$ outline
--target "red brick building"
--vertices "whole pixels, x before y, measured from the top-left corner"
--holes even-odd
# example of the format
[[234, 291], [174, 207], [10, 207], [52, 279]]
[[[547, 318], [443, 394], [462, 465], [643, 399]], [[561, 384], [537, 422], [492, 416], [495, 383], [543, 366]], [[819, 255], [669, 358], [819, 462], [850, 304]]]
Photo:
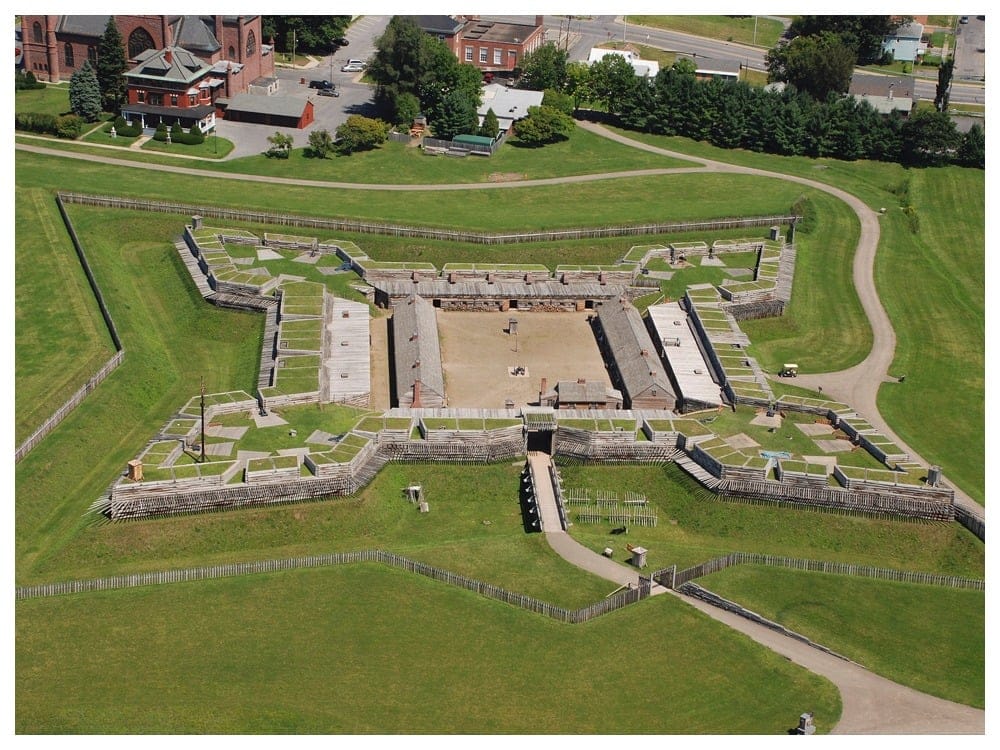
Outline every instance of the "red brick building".
[[[113, 16], [121, 34], [130, 66], [136, 65], [142, 52], [178, 46], [212, 67], [224, 62], [233, 63], [234, 71], [227, 81], [227, 97], [247, 91], [257, 80], [274, 77], [274, 59], [270, 45], [262, 43], [261, 16], [195, 16], [138, 15], [134, 16]], [[80, 16], [24, 15], [21, 21], [24, 69], [33, 73], [37, 79], [55, 82], [69, 79], [87, 58], [94, 64], [97, 58], [97, 48], [110, 16], [104, 15]]]
[[524, 56], [541, 46], [545, 40], [543, 16], [524, 17], [525, 22], [521, 23], [483, 19], [479, 16], [415, 16], [419, 28], [443, 40], [462, 63], [471, 63], [485, 72], [508, 72], [521, 65]]

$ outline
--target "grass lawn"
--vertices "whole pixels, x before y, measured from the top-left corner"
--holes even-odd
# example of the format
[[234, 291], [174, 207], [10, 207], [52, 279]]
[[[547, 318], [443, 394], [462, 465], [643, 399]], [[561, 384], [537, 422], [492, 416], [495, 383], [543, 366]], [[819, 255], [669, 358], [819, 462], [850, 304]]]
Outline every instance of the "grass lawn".
[[49, 114], [57, 116], [70, 113], [69, 94], [69, 89], [68, 85], [47, 85], [44, 89], [22, 90], [15, 90], [14, 95], [14, 113], [31, 112]]
[[757, 566], [741, 565], [698, 579], [696, 583], [780, 623], [856, 661], [891, 680], [946, 699], [981, 708], [985, 707], [985, 600], [982, 592]]
[[628, 15], [627, 20], [633, 41], [643, 37], [642, 29], [631, 29], [632, 25], [658, 28], [710, 38], [769, 48], [776, 44], [784, 28], [780, 21], [754, 16], [732, 17], [728, 16], [668, 15]]
[[[364, 218], [382, 221], [486, 231], [620, 225], [623, 217], [634, 223], [669, 220], [678, 221], [787, 212], [804, 190], [798, 185], [741, 175], [686, 174], [600, 180], [586, 183], [505, 190], [501, 188], [464, 191], [384, 191], [321, 189], [286, 185], [251, 189], [243, 182], [172, 173], [158, 173], [154, 181], [148, 171], [17, 152], [15, 162], [17, 184], [59, 190], [71, 183], [78, 192], [120, 195], [266, 210], [313, 216]], [[669, 209], [659, 200], [636, 201], [636, 195], [651, 195], [670, 194]]]
[[657, 527], [630, 526], [626, 537], [610, 535], [611, 525], [575, 523], [569, 531], [575, 538], [598, 553], [606, 547], [614, 548], [616, 560], [626, 557], [625, 543], [646, 547], [651, 570], [677, 564], [679, 570], [734, 551], [756, 552], [806, 558], [857, 563], [897, 569], [976, 577], [984, 577], [984, 545], [958, 524], [869, 518], [843, 515], [814, 510], [721, 501], [694, 483], [680, 468], [672, 464], [661, 467], [584, 466], [557, 460], [565, 489], [615, 490], [622, 498], [627, 490], [645, 495], [658, 512]]
[[144, 443], [198, 388], [203, 375], [208, 393], [251, 387], [256, 381], [263, 316], [219, 309], [204, 303], [194, 289], [172, 243], [183, 217], [147, 215], [141, 223], [124, 213], [114, 219], [103, 212], [73, 212], [74, 222], [126, 348], [125, 362], [50, 435], [15, 467], [15, 545], [19, 569], [25, 573], [72, 537], [83, 524], [84, 509], [105, 490]]
[[907, 375], [905, 384], [887, 384], [879, 392], [879, 409], [902, 439], [928, 459], [940, 464], [945, 475], [981, 503], [985, 501], [985, 310], [985, 208], [984, 173], [980, 170], [952, 169], [912, 170], [909, 195], [919, 218], [919, 232], [913, 235], [899, 208], [892, 213], [890, 225], [899, 242], [882, 242], [876, 264], [876, 285], [896, 330], [897, 346], [892, 372]]
[[15, 191], [14, 203], [16, 226], [14, 275], [15, 287], [15, 443], [23, 441], [92, 376], [114, 353], [113, 343], [52, 196], [46, 190], [27, 189]]
[[[876, 284], [898, 339], [892, 373], [907, 374], [906, 390], [887, 383], [879, 394], [880, 411], [896, 432], [927, 461], [941, 465], [947, 476], [980, 503], [986, 501], [982, 458], [985, 454], [984, 401], [985, 308], [983, 274], [985, 251], [985, 172], [957, 167], [906, 170], [894, 164], [785, 157], [724, 150], [685, 139], [619, 131], [637, 140], [694, 155], [798, 175], [841, 187], [858, 196], [874, 209], [886, 208], [875, 266]], [[851, 283], [838, 274], [830, 278], [845, 285], [841, 291], [827, 296], [823, 305], [812, 297], [814, 286], [802, 294], [801, 279], [825, 272], [827, 247], [838, 247], [846, 231], [857, 232], [852, 220], [851, 229], [839, 218], [846, 209], [838, 200], [820, 198], [813, 201], [841, 229], [796, 236], [802, 247], [816, 246], [818, 253], [799, 252], [792, 302], [783, 318], [742, 322], [741, 327], [751, 338], [754, 353], [766, 368], [782, 361], [801, 361], [823, 340], [823, 358], [839, 359], [835, 352], [845, 345], [864, 351], [871, 347], [842, 334], [862, 332], [853, 321], [842, 327], [835, 347], [828, 338], [810, 338], [809, 331], [831, 330], [830, 316], [838, 320]], [[918, 218], [916, 234], [899, 207], [906, 201], [914, 206]], [[853, 255], [853, 240], [836, 253], [841, 264]], [[816, 370], [837, 370], [832, 362]], [[836, 298], [842, 300], [835, 309], [828, 305]], [[860, 310], [852, 292], [851, 308]]]
[[[503, 145], [492, 158], [467, 157], [462, 159], [429, 156], [419, 149], [390, 141], [375, 150], [324, 159], [308, 158], [304, 147], [293, 149], [288, 160], [268, 159], [262, 153], [215, 164], [184, 159], [183, 166], [208, 171], [355, 183], [383, 183], [412, 184], [508, 182], [569, 175], [657, 168], [698, 167], [689, 161], [640, 152], [577, 128], [569, 139], [540, 148], [527, 148], [512, 140]], [[147, 142], [141, 150], [123, 151], [116, 158], [148, 163], [178, 165], [169, 154], [190, 154], [213, 158], [215, 154], [214, 136], [197, 147]], [[70, 151], [106, 155], [106, 150], [92, 148], [80, 143], [53, 139], [45, 146]], [[231, 146], [224, 151], [226, 139], [219, 139], [218, 150], [220, 157], [228, 153]], [[23, 140], [38, 145], [36, 139]]]
[[201, 144], [192, 144], [166, 143], [148, 139], [141, 147], [142, 150], [184, 156], [194, 156], [212, 159], [222, 159], [232, 151], [235, 146], [230, 140], [224, 138], [220, 139], [209, 134]]
[[20, 602], [16, 604], [15, 732], [23, 733], [188, 733], [391, 734], [395, 733], [574, 734], [782, 734], [795, 725], [801, 705], [813, 709], [820, 732], [829, 731], [841, 714], [840, 698], [835, 687], [669, 596], [659, 596], [583, 625], [564, 624], [415, 575], [375, 565], [360, 565]]

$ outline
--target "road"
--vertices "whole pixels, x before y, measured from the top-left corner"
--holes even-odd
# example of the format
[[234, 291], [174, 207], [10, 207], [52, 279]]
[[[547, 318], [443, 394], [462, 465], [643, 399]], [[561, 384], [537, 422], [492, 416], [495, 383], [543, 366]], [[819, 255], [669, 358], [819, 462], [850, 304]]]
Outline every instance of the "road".
[[[567, 43], [567, 27], [569, 31], [569, 51], [571, 60], [586, 60], [592, 47], [611, 41], [627, 41], [669, 51], [737, 63], [756, 70], [765, 70], [766, 48], [698, 37], [674, 31], [638, 26], [624, 22], [621, 16], [597, 16], [586, 18], [559, 16], [545, 16], [547, 38], [559, 44]], [[961, 25], [957, 40], [956, 69], [950, 102], [985, 104], [984, 68], [985, 22], [971, 16], [969, 24]], [[915, 92], [919, 98], [933, 100], [936, 92], [936, 73], [929, 78], [915, 80]]]

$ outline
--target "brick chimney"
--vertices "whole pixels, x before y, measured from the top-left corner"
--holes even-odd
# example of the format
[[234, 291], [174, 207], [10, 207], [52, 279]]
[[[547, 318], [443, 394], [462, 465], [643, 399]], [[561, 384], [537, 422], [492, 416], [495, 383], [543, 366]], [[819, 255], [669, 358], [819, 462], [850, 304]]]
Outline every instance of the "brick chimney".
[[535, 18], [535, 27], [539, 27], [543, 26], [544, 20], [544, 16], [540, 15], [536, 15]]
[[[214, 31], [216, 39], [220, 45], [224, 45], [224, 41], [223, 16], [217, 14], [214, 18]], [[228, 58], [228, 52], [224, 49], [224, 53]]]
[[421, 393], [421, 379], [416, 379], [413, 384], [413, 397], [411, 405], [411, 408], [422, 408]]
[[539, 404], [541, 407], [543, 398], [548, 389], [547, 382], [547, 378], [543, 377], [541, 380], [539, 395]]
[[164, 58], [167, 64], [172, 64], [172, 48], [166, 47], [164, 54]]
[[170, 26], [168, 16], [164, 15], [160, 17], [161, 19], [161, 35], [163, 42], [163, 47], [168, 48], [172, 46], [172, 35]]

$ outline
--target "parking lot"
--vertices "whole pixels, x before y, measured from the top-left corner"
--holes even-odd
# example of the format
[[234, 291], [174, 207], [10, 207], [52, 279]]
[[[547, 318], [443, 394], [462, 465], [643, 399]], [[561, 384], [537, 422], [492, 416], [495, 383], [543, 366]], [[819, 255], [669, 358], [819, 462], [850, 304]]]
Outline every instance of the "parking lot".
[[[271, 146], [266, 139], [277, 131], [292, 136], [295, 148], [307, 145], [309, 134], [316, 129], [328, 129], [332, 135], [350, 114], [374, 115], [372, 100], [373, 88], [359, 81], [364, 73], [344, 73], [339, 69], [351, 58], [366, 60], [375, 53], [375, 39], [383, 32], [390, 16], [365, 16], [350, 27], [345, 35], [349, 44], [334, 53], [321, 58], [313, 65], [305, 69], [278, 67], [274, 74], [279, 79], [278, 95], [313, 100], [315, 121], [305, 129], [289, 128], [218, 120], [218, 135], [233, 142], [236, 146], [227, 159], [262, 153]], [[316, 89], [309, 88], [309, 82], [316, 79], [331, 81], [340, 93], [339, 97], [318, 96]]]

